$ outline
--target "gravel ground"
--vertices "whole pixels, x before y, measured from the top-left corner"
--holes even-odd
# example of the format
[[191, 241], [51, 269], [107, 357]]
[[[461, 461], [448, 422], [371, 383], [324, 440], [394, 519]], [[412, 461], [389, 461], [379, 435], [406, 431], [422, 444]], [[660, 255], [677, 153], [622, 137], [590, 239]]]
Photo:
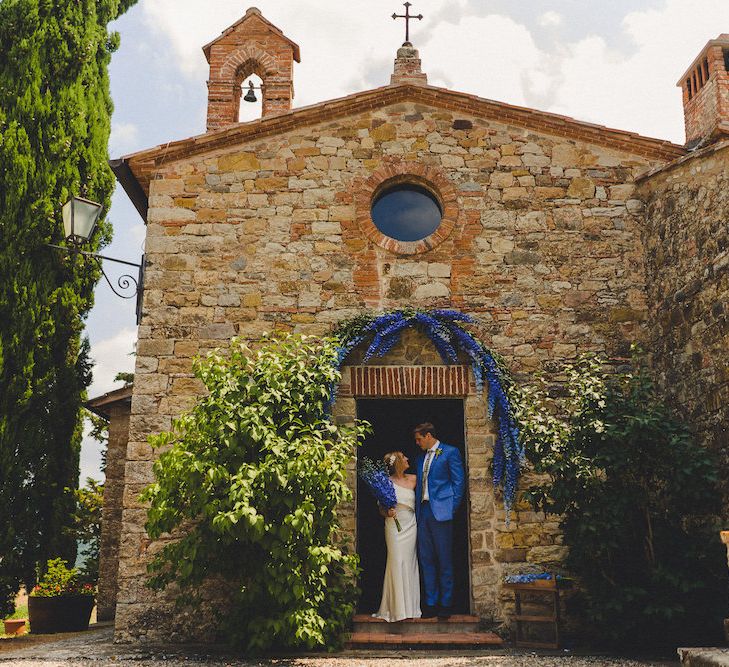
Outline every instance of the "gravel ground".
[[176, 648], [152, 649], [144, 647], [112, 644], [112, 626], [107, 624], [98, 626], [84, 633], [49, 636], [29, 636], [0, 642], [0, 667], [7, 664], [22, 667], [118, 667], [126, 662], [131, 667], [191, 667], [195, 665], [254, 667], [377, 667], [421, 665], [427, 667], [639, 667], [679, 665], [677, 661], [656, 661], [592, 655], [572, 655], [567, 652], [535, 653], [505, 649], [472, 653], [452, 652], [445, 655], [432, 652], [408, 652], [396, 651], [350, 652], [327, 656], [246, 660], [210, 651], [209, 647], [203, 648]]

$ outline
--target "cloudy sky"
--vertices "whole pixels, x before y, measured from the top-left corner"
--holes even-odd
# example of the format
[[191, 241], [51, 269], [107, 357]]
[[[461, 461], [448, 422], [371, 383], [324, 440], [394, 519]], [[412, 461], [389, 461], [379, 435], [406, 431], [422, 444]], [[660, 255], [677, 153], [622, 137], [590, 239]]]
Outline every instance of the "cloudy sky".
[[[413, 0], [412, 13], [425, 15], [411, 27], [411, 40], [419, 50], [429, 83], [509, 103], [536, 108], [680, 143], [684, 141], [680, 90], [674, 85], [706, 42], [729, 29], [729, 2], [725, 0], [424, 0]], [[111, 158], [205, 131], [207, 65], [201, 48], [242, 16], [249, 5], [239, 0], [141, 0], [113, 26], [121, 35], [121, 47], [112, 60], [111, 85], [115, 108], [110, 146]], [[396, 50], [404, 38], [403, 20], [393, 21], [390, 15], [403, 12], [402, 3], [394, 0], [257, 0], [256, 7], [300, 47], [302, 62], [294, 67], [295, 106], [302, 106], [387, 84]], [[91, 397], [116, 388], [112, 378], [118, 371], [133, 371], [133, 348], [136, 335], [133, 304], [114, 297], [102, 283], [87, 324], [95, 365]], [[117, 188], [109, 215], [116, 233], [107, 254], [136, 261], [143, 251], [144, 225], [122, 191]], [[86, 439], [82, 454], [82, 480], [87, 474], [100, 478], [98, 445]], [[245, 104], [243, 120], [260, 115], [260, 106]]]

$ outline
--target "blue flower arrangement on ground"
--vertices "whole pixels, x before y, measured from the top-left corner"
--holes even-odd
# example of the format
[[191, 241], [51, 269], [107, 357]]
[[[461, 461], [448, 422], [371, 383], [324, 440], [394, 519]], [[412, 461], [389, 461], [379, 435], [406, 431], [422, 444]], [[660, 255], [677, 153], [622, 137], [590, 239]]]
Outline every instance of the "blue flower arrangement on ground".
[[[548, 580], [552, 579], [552, 574], [548, 573], [528, 573], [524, 574], [518, 574], [508, 575], [504, 577], [504, 582], [512, 584], [527, 584], [542, 580]], [[558, 574], [557, 579], [560, 580], [564, 579]]]
[[[504, 366], [486, 346], [469, 332], [466, 326], [476, 324], [476, 320], [470, 316], [452, 309], [417, 310], [413, 309], [402, 309], [378, 315], [363, 314], [345, 321], [338, 326], [334, 334], [340, 342], [337, 363], [340, 368], [352, 350], [369, 340], [364, 356], [365, 362], [375, 357], [382, 357], [396, 345], [405, 329], [414, 327], [423, 332], [432, 342], [446, 365], [457, 363], [459, 353], [465, 354], [469, 359], [479, 393], [488, 384], [488, 416], [496, 420], [498, 427], [493, 456], [493, 482], [495, 487], [503, 489], [504, 505], [508, 522], [511, 509], [514, 503], [520, 471], [524, 458], [524, 451], [519, 439], [519, 433], [508, 398], [509, 378]], [[336, 398], [333, 387], [330, 402]]]
[[[367, 457], [363, 457], [360, 465], [358, 469], [358, 475], [365, 483], [381, 507], [387, 510], [395, 508], [397, 504], [397, 498], [394, 486], [382, 462], [376, 462]], [[401, 530], [401, 525], [395, 516], [395, 523], [399, 533]]]

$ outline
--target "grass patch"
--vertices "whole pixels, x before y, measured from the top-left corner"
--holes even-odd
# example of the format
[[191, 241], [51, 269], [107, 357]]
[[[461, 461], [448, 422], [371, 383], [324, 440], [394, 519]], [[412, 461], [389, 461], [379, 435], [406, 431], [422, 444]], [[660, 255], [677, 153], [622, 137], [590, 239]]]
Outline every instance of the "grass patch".
[[[19, 619], [28, 619], [28, 608], [27, 604], [22, 606], [17, 606], [15, 612], [11, 615], [6, 617], [4, 620]], [[15, 635], [7, 635], [4, 633], [4, 629], [0, 621], [0, 639], [11, 639], [15, 637]], [[26, 623], [27, 632], [29, 632], [29, 625], [30, 624]]]
[[5, 618], [5, 620], [25, 618], [26, 620], [28, 617], [28, 605], [18, 606], [13, 614]]

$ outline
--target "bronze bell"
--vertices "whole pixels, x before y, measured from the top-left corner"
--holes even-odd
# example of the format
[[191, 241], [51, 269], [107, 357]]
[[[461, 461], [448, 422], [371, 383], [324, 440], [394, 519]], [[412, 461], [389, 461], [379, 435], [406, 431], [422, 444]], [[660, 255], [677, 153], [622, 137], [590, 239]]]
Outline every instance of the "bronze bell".
[[243, 98], [245, 102], [253, 103], [258, 101], [255, 94], [253, 82], [249, 80], [249, 89]]

